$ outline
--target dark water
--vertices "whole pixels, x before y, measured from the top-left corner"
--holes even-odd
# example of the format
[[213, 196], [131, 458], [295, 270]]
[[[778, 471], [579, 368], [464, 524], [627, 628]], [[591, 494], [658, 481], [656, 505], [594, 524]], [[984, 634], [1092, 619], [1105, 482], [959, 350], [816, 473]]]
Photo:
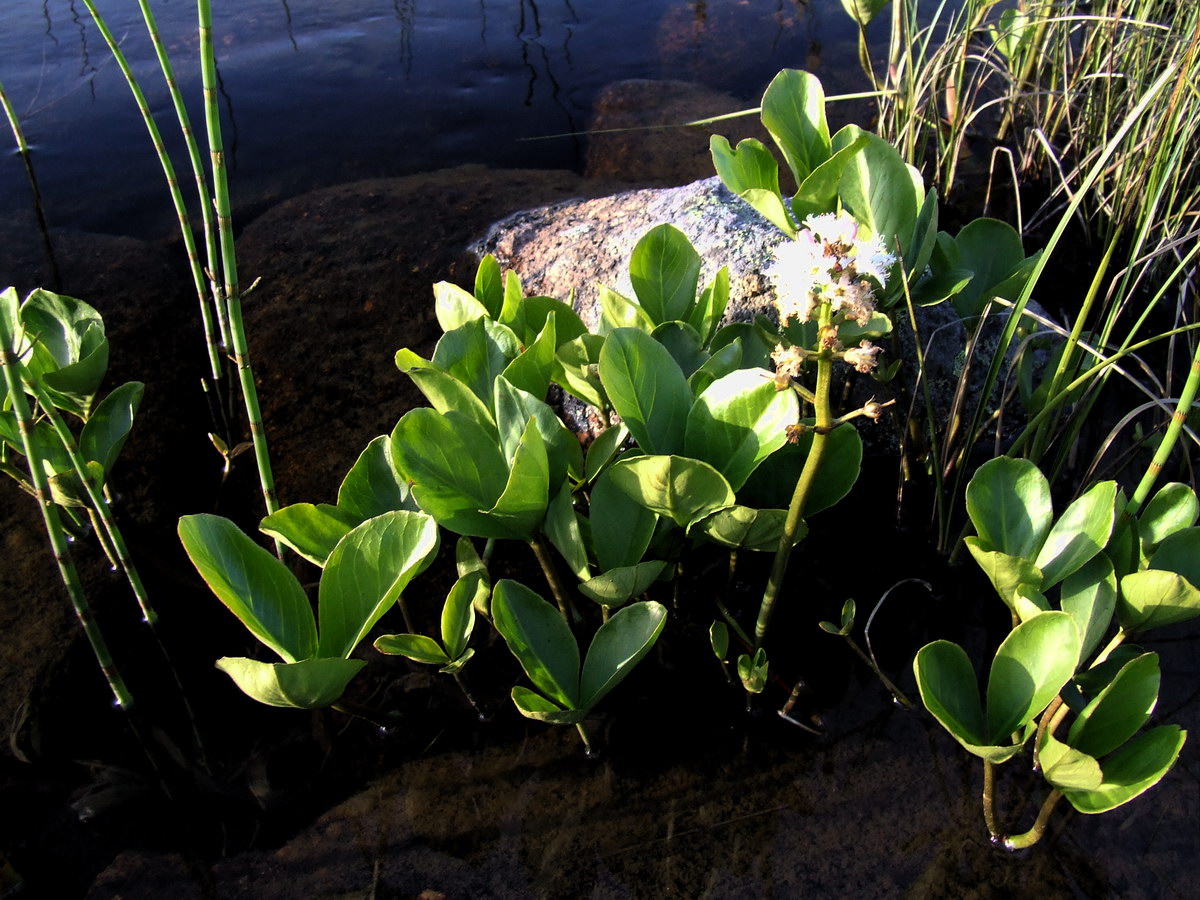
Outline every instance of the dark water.
[[[344, 0], [217, 0], [213, 5], [223, 119], [236, 203], [281, 199], [314, 187], [371, 177], [400, 175], [469, 163], [540, 168], [577, 168], [582, 139], [530, 140], [586, 128], [594, 97], [605, 84], [627, 78], [681, 78], [728, 90], [752, 106], [778, 68], [819, 64], [823, 47], [833, 44], [853, 72], [852, 30], [838, 3], [785, 0]], [[172, 224], [159, 167], [122, 76], [80, 0], [8, 0], [0, 14], [0, 76], [29, 139], [50, 225], [148, 236], [168, 233]], [[172, 149], [178, 151], [178, 128], [136, 2], [101, 0], [96, 4], [120, 42]], [[194, 4], [185, 0], [158, 0], [153, 6], [196, 126], [202, 124]], [[31, 189], [5, 129], [0, 146], [0, 215], [30, 211]]]

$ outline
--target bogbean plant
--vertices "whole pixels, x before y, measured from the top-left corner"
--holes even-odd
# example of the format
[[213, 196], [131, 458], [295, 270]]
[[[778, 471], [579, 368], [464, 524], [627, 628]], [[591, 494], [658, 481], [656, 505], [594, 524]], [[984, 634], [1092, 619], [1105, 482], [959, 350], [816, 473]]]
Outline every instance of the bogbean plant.
[[[459, 577], [444, 606], [440, 642], [415, 631], [381, 637], [375, 647], [461, 675], [478, 613], [490, 618], [536, 689], [514, 686], [511, 699], [525, 717], [582, 728], [585, 716], [653, 646], [667, 622], [666, 607], [645, 595], [672, 580], [676, 604], [683, 602], [678, 574], [691, 544], [714, 544], [737, 551], [776, 553], [752, 639], [715, 593], [709, 598], [743, 644], [735, 666], [747, 691], [761, 692], [768, 681], [767, 629], [792, 549], [806, 534], [806, 518], [842, 500], [857, 479], [863, 449], [852, 419], [879, 416], [886, 404], [874, 401], [837, 416], [830, 401], [834, 364], [877, 375], [879, 342], [892, 328], [882, 309], [906, 299], [938, 303], [976, 281], [983, 304], [1012, 270], [958, 268], [971, 242], [937, 232], [937, 198], [887, 144], [853, 125], [829, 136], [820, 82], [807, 73], [784, 71], [763, 98], [762, 117], [800, 189], [785, 201], [775, 158], [759, 141], [712, 141], [715, 165], [724, 183], [787, 234], [768, 273], [775, 284], [775, 316], [722, 325], [729, 298], [729, 270], [722, 268], [701, 288], [702, 259], [682, 232], [670, 225], [656, 226], [639, 241], [630, 258], [631, 297], [601, 287], [599, 325], [591, 332], [572, 307], [552, 297], [526, 297], [518, 277], [485, 256], [470, 290], [442, 282], [434, 287], [436, 319], [444, 332], [429, 359], [402, 348], [395, 360], [431, 404], [405, 413], [389, 436], [376, 438], [343, 482], [336, 505], [296, 504], [267, 517], [261, 529], [324, 569], [320, 589], [320, 638], [294, 578], [229, 523], [210, 517], [186, 517], [179, 528], [189, 555], [219, 596], [284, 663], [221, 663], [246, 692], [266, 702], [312, 707], [334, 703], [360, 663], [348, 657], [400, 591], [382, 573], [400, 569], [387, 553], [428, 561], [401, 540], [382, 539], [380, 520], [414, 522], [407, 536], [436, 526], [458, 535]], [[545, 576], [553, 604], [527, 585], [503, 579], [493, 589], [472, 541], [526, 542]], [[585, 450], [548, 401], [552, 384], [590, 407], [600, 430]], [[582, 667], [575, 632], [600, 619]], [[362, 567], [369, 585], [352, 585], [351, 571]], [[295, 671], [306, 692], [282, 683]], [[339, 623], [338, 640], [327, 639], [327, 621]], [[713, 642], [723, 660], [729, 641]]]
[[[978, 534], [965, 543], [1012, 615], [1013, 629], [996, 650], [982, 701], [971, 660], [963, 648], [944, 639], [923, 647], [916, 656], [914, 668], [923, 704], [965, 749], [984, 760], [983, 812], [991, 835], [1011, 849], [1030, 846], [1042, 836], [1055, 805], [1064, 798], [1082, 814], [1102, 813], [1126, 803], [1157, 783], [1174, 764], [1187, 734], [1177, 726], [1164, 724], [1144, 730], [1157, 702], [1160, 678], [1158, 656], [1126, 642], [1151, 630], [1200, 615], [1200, 528], [1194, 527], [1200, 507], [1193, 489], [1178, 483], [1168, 484], [1134, 517], [1113, 481], [1096, 484], [1054, 518], [1048, 481], [1031, 461], [999, 458], [980, 466], [967, 488], [968, 512]], [[1032, 763], [1051, 788], [1031, 829], [1010, 837], [994, 813], [994, 767], [1019, 755], [1032, 740]], [[1068, 717], [1072, 720], [1064, 735], [1060, 731]]]

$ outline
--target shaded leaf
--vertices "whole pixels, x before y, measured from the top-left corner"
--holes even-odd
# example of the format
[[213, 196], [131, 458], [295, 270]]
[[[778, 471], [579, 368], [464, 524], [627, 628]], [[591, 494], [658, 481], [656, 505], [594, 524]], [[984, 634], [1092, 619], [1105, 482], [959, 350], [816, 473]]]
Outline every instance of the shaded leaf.
[[260, 531], [283, 542], [301, 556], [320, 567], [324, 566], [327, 558], [340, 539], [363, 520], [357, 515], [328, 504], [299, 503], [284, 507], [262, 519], [259, 526]]
[[240, 690], [255, 700], [270, 706], [307, 709], [327, 707], [337, 702], [341, 697], [349, 681], [366, 665], [365, 661], [333, 658], [321, 658], [307, 659], [291, 663], [265, 663], [245, 658], [224, 657], [218, 660], [216, 666], [231, 677]]

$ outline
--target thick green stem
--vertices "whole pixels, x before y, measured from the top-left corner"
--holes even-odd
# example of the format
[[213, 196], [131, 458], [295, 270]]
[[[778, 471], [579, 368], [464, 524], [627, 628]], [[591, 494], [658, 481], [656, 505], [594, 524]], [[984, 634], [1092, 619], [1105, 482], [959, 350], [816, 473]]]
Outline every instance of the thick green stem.
[[1063, 795], [1060, 790], [1054, 789], [1047, 797], [1040, 810], [1034, 825], [1026, 832], [1019, 835], [1003, 838], [1003, 845], [1010, 850], [1024, 849], [1034, 845], [1042, 838], [1051, 816], [1055, 807]]
[[577, 730], [584, 744], [586, 753], [589, 757], [594, 756], [595, 752], [585, 725], [583, 722], [577, 722], [576, 725]]
[[529, 542], [565, 621], [569, 626], [571, 622], [567, 590], [563, 584], [553, 560], [549, 553], [545, 543], [539, 535]]
[[[218, 105], [215, 54], [212, 37], [212, 14], [210, 0], [197, 0], [198, 24], [205, 114], [212, 169], [216, 215], [220, 244], [221, 261], [224, 277], [221, 292], [225, 304], [233, 350], [266, 508], [269, 515], [279, 509], [265, 431], [262, 421], [243, 323], [227, 175], [225, 164]], [[282, 555], [282, 544], [276, 540], [277, 553]]]
[[982, 806], [985, 823], [991, 837], [995, 840], [1001, 837], [997, 824], [995, 813], [994, 794], [994, 784], [995, 780], [994, 773], [995, 764], [984, 758], [983, 763], [983, 779]]
[[[786, 571], [796, 534], [802, 521], [805, 503], [815, 481], [825, 450], [831, 421], [830, 396], [833, 360], [831, 350], [823, 349], [817, 357], [817, 382], [814, 397], [816, 425], [810, 450], [792, 496], [779, 545], [765, 589], [756, 623], [754, 650], [760, 649], [764, 642]], [[822, 304], [818, 329], [828, 325], [831, 314], [828, 304]]]
[[52, 499], [41, 455], [34, 438], [30, 410], [21, 384], [20, 365], [12, 350], [13, 340], [4, 311], [0, 311], [0, 360], [9, 399], [16, 417], [35, 495], [62, 579], [77, 617], [118, 706], [126, 712], [133, 707], [133, 698], [116, 667], [84, 593], [73, 561], [70, 557], [57, 506]]

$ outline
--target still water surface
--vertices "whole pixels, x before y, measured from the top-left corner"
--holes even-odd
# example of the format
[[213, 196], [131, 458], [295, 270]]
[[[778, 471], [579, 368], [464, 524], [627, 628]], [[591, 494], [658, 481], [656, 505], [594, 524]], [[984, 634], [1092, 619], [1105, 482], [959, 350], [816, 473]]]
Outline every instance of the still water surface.
[[[320, 186], [363, 178], [401, 175], [471, 162], [506, 167], [578, 168], [582, 139], [530, 140], [586, 128], [596, 93], [610, 82], [630, 78], [680, 78], [727, 90], [752, 105], [778, 68], [819, 63], [823, 47], [838, 50], [849, 71], [855, 68], [850, 22], [834, 0], [623, 0], [215, 0], [214, 11], [222, 110], [236, 201], [260, 203]], [[34, 163], [50, 225], [149, 236], [169, 233], [172, 226], [160, 170], [122, 77], [81, 0], [6, 0], [0, 13], [0, 77], [35, 151]], [[172, 149], [180, 150], [170, 105], [137, 5], [133, 0], [98, 0], [97, 5], [125, 52]], [[195, 122], [201, 122], [194, 2], [158, 0], [152, 4]], [[0, 216], [32, 209], [28, 180], [5, 130], [0, 157]]]

